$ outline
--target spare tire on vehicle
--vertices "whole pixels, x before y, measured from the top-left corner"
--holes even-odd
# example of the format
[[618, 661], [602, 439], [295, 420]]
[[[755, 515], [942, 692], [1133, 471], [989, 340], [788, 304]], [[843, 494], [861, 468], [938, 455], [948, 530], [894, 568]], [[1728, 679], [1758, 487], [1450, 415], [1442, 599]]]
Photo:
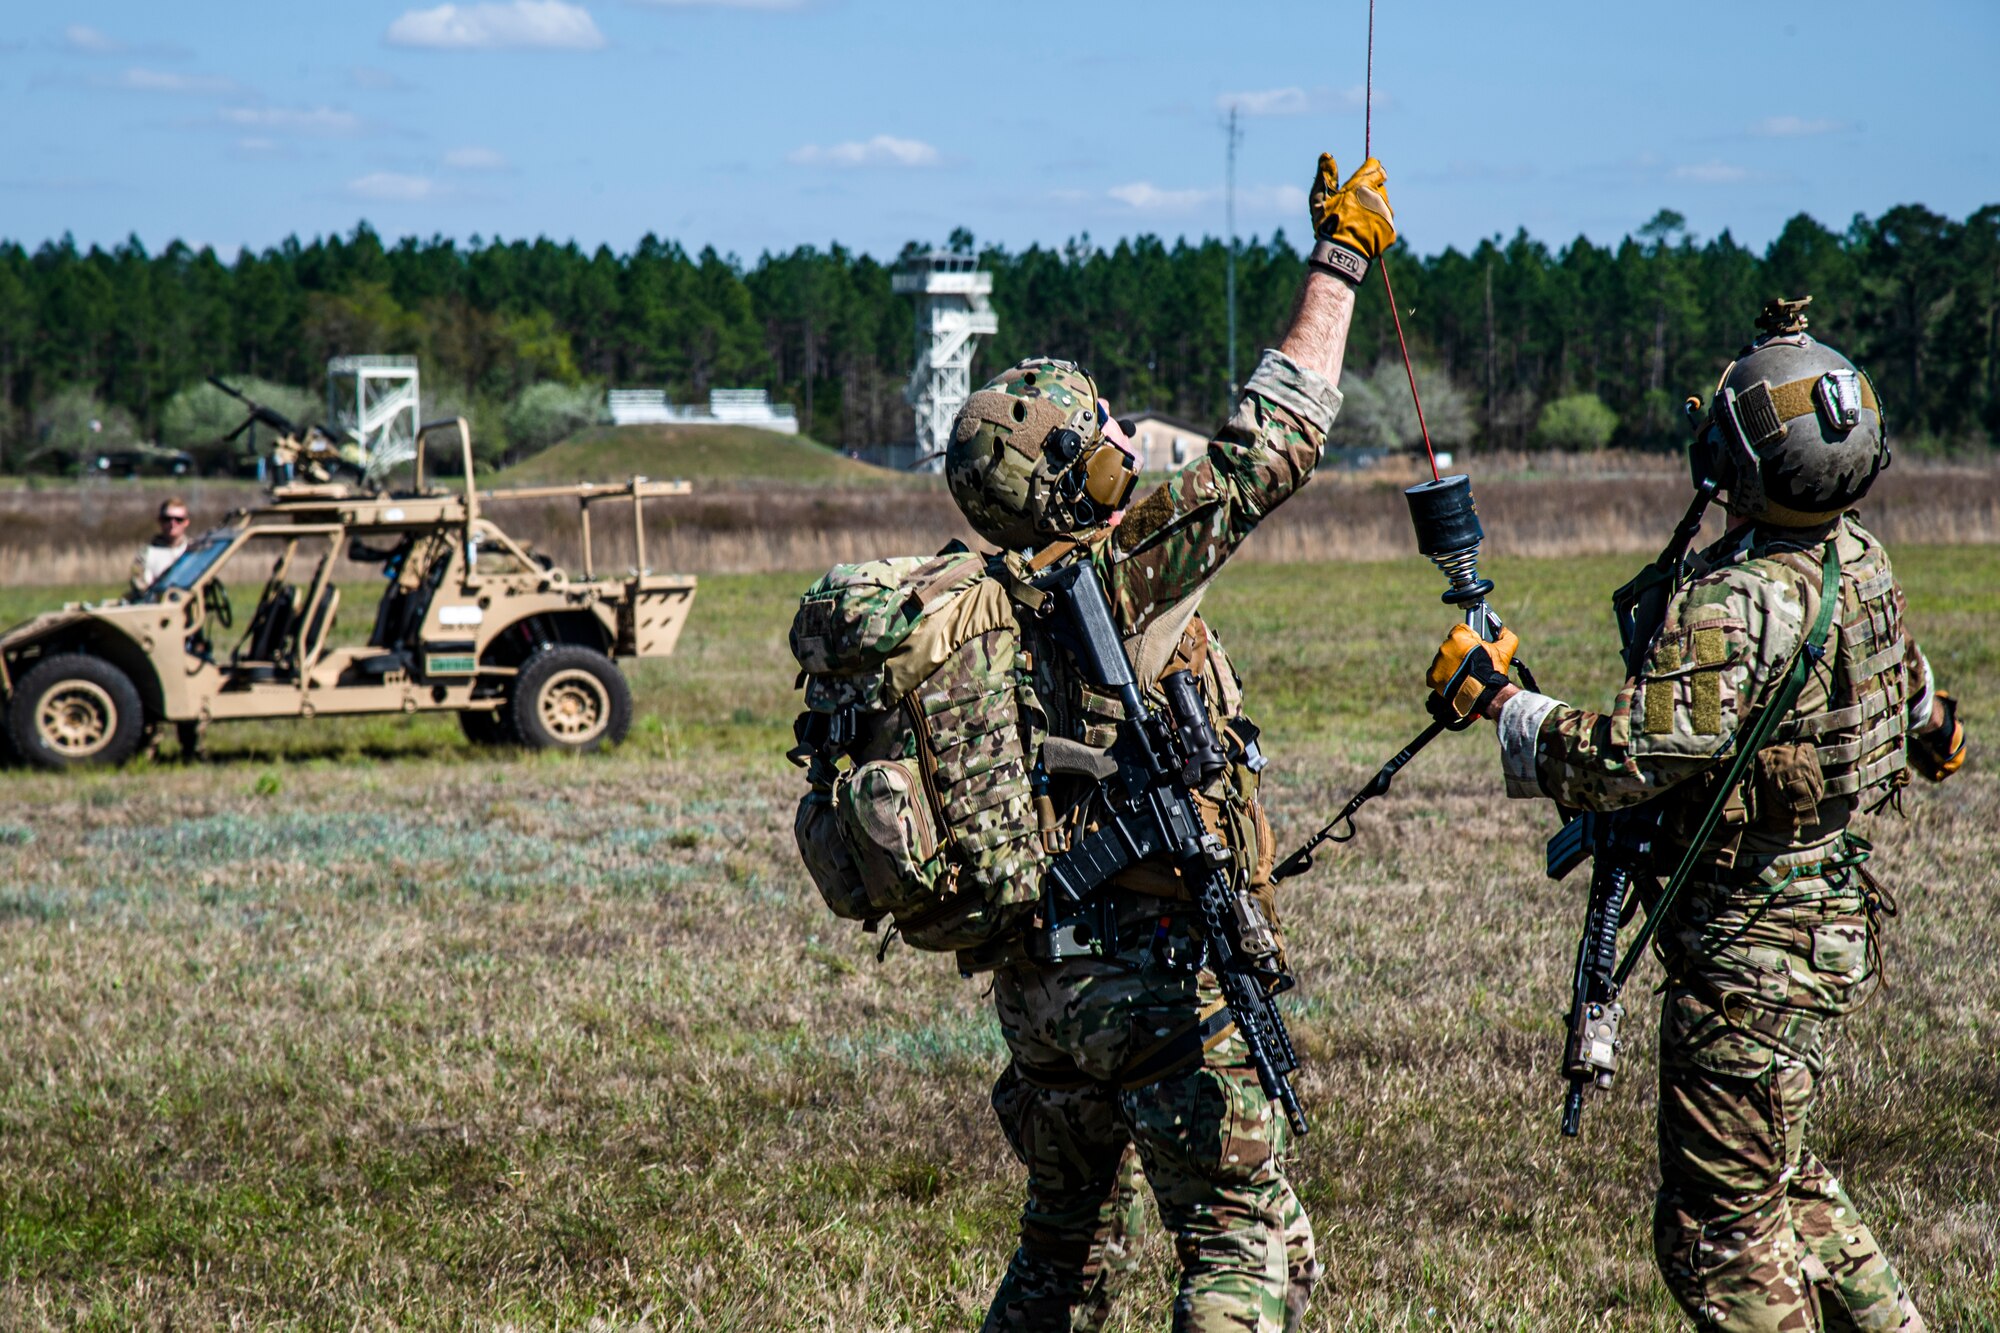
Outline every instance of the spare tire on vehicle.
[[18, 755], [34, 764], [53, 769], [93, 765], [112, 766], [126, 761], [139, 747], [146, 731], [143, 707], [137, 688], [127, 674], [105, 659], [82, 653], [64, 653], [42, 660], [19, 679], [6, 712], [9, 736]]
[[606, 742], [623, 742], [631, 724], [632, 703], [629, 687], [616, 665], [600, 651], [575, 645], [556, 645], [539, 650], [524, 663], [515, 681], [509, 706], [515, 739], [529, 748], [592, 751]]

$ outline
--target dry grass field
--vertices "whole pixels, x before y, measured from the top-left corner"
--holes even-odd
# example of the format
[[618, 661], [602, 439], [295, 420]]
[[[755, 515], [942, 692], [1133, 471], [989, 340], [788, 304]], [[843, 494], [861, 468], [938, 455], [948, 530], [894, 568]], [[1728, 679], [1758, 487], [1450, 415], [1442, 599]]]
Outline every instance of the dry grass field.
[[[618, 753], [572, 760], [467, 749], [448, 718], [217, 728], [211, 762], [72, 776], [0, 774], [0, 1328], [973, 1328], [1009, 1252], [1020, 1178], [985, 1105], [1002, 1050], [982, 989], [935, 956], [889, 951], [823, 911], [790, 846], [796, 777], [781, 759], [795, 702], [783, 634], [802, 573], [707, 577], [679, 655], [636, 671], [641, 723]], [[1633, 1047], [1620, 1088], [1590, 1105], [1581, 1141], [1558, 1141], [1555, 1057], [1582, 886], [1541, 877], [1547, 807], [1501, 800], [1491, 737], [1475, 732], [1435, 744], [1361, 820], [1362, 835], [1286, 895], [1299, 989], [1288, 1006], [1307, 1065], [1300, 1087], [1316, 1126], [1293, 1166], [1330, 1270], [1311, 1319], [1319, 1329], [1670, 1329], [1676, 1325], [1650, 1263], [1652, 965], [1634, 979]], [[1979, 751], [1952, 787], [1910, 791], [1905, 819], [1877, 820], [1879, 866], [1903, 907], [1888, 936], [1889, 989], [1848, 1024], [1812, 1140], [1863, 1202], [1938, 1329], [2000, 1329], [2000, 891], [2000, 779]], [[1207, 604], [1267, 729], [1279, 836], [1295, 839], [1422, 722], [1417, 675], [1447, 618], [1428, 565], [1248, 564], [1225, 575]], [[1601, 706], [1613, 685], [1606, 598], [1630, 559], [1492, 559], [1497, 597], [1549, 688]], [[1899, 549], [1913, 620], [1983, 747], [2000, 735], [2000, 550]], [[1170, 1254], [1155, 1225], [1117, 1327], [1165, 1325]], [[6, 621], [62, 594], [0, 593]]]

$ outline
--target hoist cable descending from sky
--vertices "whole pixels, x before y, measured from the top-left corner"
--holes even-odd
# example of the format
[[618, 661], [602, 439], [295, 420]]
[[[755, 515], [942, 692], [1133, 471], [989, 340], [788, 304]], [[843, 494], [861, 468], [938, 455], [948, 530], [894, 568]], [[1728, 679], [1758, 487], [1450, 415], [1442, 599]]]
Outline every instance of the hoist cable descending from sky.
[[[1441, 481], [1434, 449], [1429, 434], [1397, 305], [1385, 253], [1376, 260], [1382, 271], [1385, 295], [1389, 305], [1408, 379], [1433, 482]], [[1372, 158], [1372, 78], [1374, 43], [1375, 9], [1374, 0], [1370, 0], [1364, 98], [1364, 159]]]
[[[1426, 701], [1434, 721], [1378, 769], [1326, 824], [1274, 868], [1273, 879], [1280, 882], [1311, 869], [1315, 851], [1326, 842], [1347, 842], [1357, 834], [1352, 818], [1364, 803], [1387, 793], [1397, 773], [1444, 730], [1465, 730], [1478, 715], [1479, 708], [1508, 682], [1508, 672], [1516, 666], [1531, 690], [1535, 679], [1525, 663], [1513, 660], [1518, 641], [1485, 600], [1495, 585], [1477, 573], [1477, 556], [1484, 537], [1467, 475], [1440, 476], [1384, 254], [1375, 258], [1382, 276], [1431, 471], [1431, 480], [1405, 490], [1420, 551], [1444, 573], [1448, 586], [1441, 600], [1464, 611], [1463, 650], [1449, 678], [1435, 683], [1441, 690]], [[1372, 79], [1374, 36], [1374, 2], [1370, 0], [1364, 122], [1364, 173], [1372, 162]]]

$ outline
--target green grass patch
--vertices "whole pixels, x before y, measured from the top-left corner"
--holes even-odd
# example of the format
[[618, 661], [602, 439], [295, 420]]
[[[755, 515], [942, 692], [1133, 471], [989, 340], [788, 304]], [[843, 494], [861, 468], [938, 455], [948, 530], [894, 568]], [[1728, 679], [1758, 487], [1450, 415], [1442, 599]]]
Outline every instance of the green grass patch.
[[[16, 1022], [0, 1025], [0, 1328], [346, 1327], [360, 1310], [383, 1327], [964, 1328], [974, 1326], [1013, 1244], [1022, 1175], [986, 1104], [1003, 1052], [983, 980], [854, 928], [825, 913], [790, 844], [799, 775], [782, 758], [798, 703], [784, 631], [809, 574], [707, 576], [678, 654], [631, 666], [640, 724], [616, 752], [578, 758], [470, 749], [449, 716], [216, 725], [208, 764], [170, 762], [91, 776], [0, 770], [0, 970]], [[1574, 1143], [1557, 1143], [1555, 1057], [1582, 890], [1541, 876], [1547, 807], [1501, 799], [1492, 739], [1484, 728], [1436, 743], [1282, 901], [1300, 987], [1285, 1000], [1305, 1063], [1300, 1089], [1316, 1127], [1291, 1164], [1331, 1271], [1309, 1328], [1672, 1330], [1679, 1325], [1654, 1273], [1647, 1219], [1653, 1185], [1651, 972], [1635, 978], [1626, 1070]], [[1886, 930], [1891, 989], [1847, 1023], [1808, 1138], [1854, 1192], [1937, 1328], [2000, 1325], [2000, 1149], [1991, 1132], [2000, 943], [2000, 781], [1983, 759], [1999, 694], [2000, 550], [1899, 549], [1913, 629], [1964, 706], [1975, 753], [1951, 787], [1909, 789], [1906, 819], [1877, 819], [1878, 867], [1903, 909]], [[1267, 790], [1281, 841], [1299, 837], [1423, 722], [1421, 672], [1451, 618], [1430, 565], [1245, 565], [1220, 579], [1205, 605], [1267, 732]], [[1633, 560], [1493, 560], [1497, 605], [1551, 693], [1601, 706], [1616, 685], [1608, 600]], [[1171, 1249], [1154, 1226], [1111, 1328], [1160, 1328], [1170, 1318]], [[0, 591], [0, 619], [74, 596]], [[373, 602], [357, 585], [342, 611], [365, 634]]]
[[491, 477], [490, 486], [623, 481], [634, 475], [702, 482], [893, 488], [913, 484], [913, 479], [855, 461], [809, 438], [745, 427], [647, 425], [591, 428]]

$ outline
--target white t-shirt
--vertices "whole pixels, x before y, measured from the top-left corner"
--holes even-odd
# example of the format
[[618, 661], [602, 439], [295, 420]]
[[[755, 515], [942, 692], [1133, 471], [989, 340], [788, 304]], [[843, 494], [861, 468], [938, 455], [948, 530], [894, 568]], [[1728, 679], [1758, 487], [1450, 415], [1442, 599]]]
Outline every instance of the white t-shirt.
[[134, 560], [131, 573], [131, 586], [134, 593], [142, 593], [184, 554], [189, 546], [184, 538], [168, 543], [156, 537], [143, 547]]

